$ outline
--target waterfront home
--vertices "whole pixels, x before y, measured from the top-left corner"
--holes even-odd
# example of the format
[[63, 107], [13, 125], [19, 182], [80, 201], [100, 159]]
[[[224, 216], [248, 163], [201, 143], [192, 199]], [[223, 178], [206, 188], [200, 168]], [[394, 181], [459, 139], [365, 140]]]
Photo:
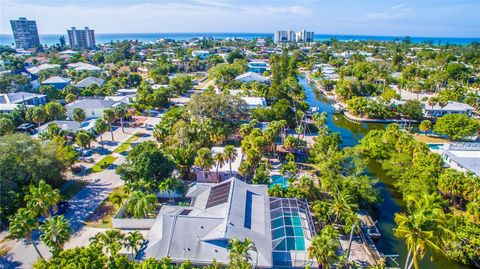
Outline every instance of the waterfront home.
[[261, 83], [267, 84], [270, 82], [269, 78], [265, 77], [262, 75], [252, 72], [247, 72], [236, 77], [235, 80], [241, 82], [251, 82], [255, 81]]
[[49, 125], [54, 124], [56, 125], [63, 130], [74, 132], [81, 130], [91, 131], [93, 128], [95, 120], [93, 119], [80, 123], [75, 121], [65, 120], [55, 120], [44, 124], [39, 127], [38, 128], [38, 133], [41, 133], [46, 131], [47, 130]]
[[67, 113], [68, 119], [72, 119], [73, 110], [76, 108], [80, 108], [85, 111], [86, 117], [87, 119], [91, 119], [102, 118], [104, 109], [112, 108], [119, 104], [117, 101], [110, 100], [94, 99], [84, 99], [82, 100], [78, 100], [69, 104], [65, 106]]
[[[239, 176], [239, 170], [242, 159], [242, 153], [240, 148], [236, 147], [235, 149], [236, 153], [236, 157], [231, 163], [227, 161], [217, 169], [216, 165], [214, 165], [207, 170], [209, 171], [201, 171], [197, 172], [196, 178], [197, 182], [220, 182], [229, 178], [233, 176]], [[225, 147], [212, 147], [211, 151], [213, 157], [216, 153], [223, 153]], [[230, 174], [230, 166], [231, 168], [232, 174]]]
[[456, 102], [449, 101], [444, 107], [440, 106], [439, 104], [435, 104], [432, 108], [427, 102], [423, 102], [424, 107], [423, 112], [426, 118], [427, 117], [440, 117], [449, 114], [465, 114], [470, 115], [474, 112], [474, 108], [467, 104]]
[[36, 74], [40, 72], [41, 71], [51, 69], [58, 68], [62, 67], [58, 64], [41, 64], [41, 65], [33, 67], [27, 68], [27, 71], [33, 74]]
[[40, 83], [43, 85], [49, 85], [54, 87], [57, 89], [62, 89], [69, 85], [70, 85], [71, 81], [69, 78], [67, 78], [59, 76], [53, 76]]
[[248, 70], [255, 73], [262, 74], [266, 71], [270, 71], [270, 67], [266, 62], [262, 61], [252, 61], [248, 63]]
[[266, 99], [262, 97], [241, 97], [241, 99], [245, 101], [247, 105], [247, 109], [262, 108], [267, 106]]
[[467, 142], [465, 143], [455, 143], [447, 144], [443, 145], [441, 154], [444, 161], [449, 167], [458, 171], [465, 172], [469, 172], [473, 173], [478, 176], [480, 176], [480, 143], [476, 142]]
[[75, 87], [80, 88], [85, 88], [95, 84], [96, 85], [100, 87], [104, 85], [105, 80], [95, 77], [88, 77], [84, 79], [75, 84]]
[[79, 62], [77, 63], [72, 63], [67, 65], [68, 69], [78, 71], [86, 71], [97, 72], [97, 73], [102, 71], [102, 69], [94, 65], [89, 64], [87, 63]]
[[201, 50], [195, 50], [192, 52], [192, 56], [194, 57], [198, 57], [202, 60], [206, 60], [210, 55], [210, 52], [209, 51]]
[[315, 266], [314, 261], [308, 258], [307, 250], [315, 233], [312, 217], [306, 201], [302, 199], [268, 197], [268, 185], [251, 185], [233, 177], [219, 184], [205, 183], [197, 183], [190, 188], [185, 196], [191, 200], [190, 206], [182, 206], [166, 204], [162, 205], [156, 218], [151, 223], [149, 219], [141, 219], [136, 221], [144, 221], [146, 227], [150, 226], [146, 239], [148, 243], [144, 252], [146, 258], [152, 257], [158, 259], [168, 256], [175, 264], [189, 261], [195, 266], [199, 267], [211, 264], [214, 260], [224, 265], [229, 263], [229, 253], [228, 246], [229, 240], [236, 239], [243, 240], [248, 237], [255, 246], [255, 251], [250, 252], [254, 268], [273, 268], [284, 267], [291, 268], [296, 267]]

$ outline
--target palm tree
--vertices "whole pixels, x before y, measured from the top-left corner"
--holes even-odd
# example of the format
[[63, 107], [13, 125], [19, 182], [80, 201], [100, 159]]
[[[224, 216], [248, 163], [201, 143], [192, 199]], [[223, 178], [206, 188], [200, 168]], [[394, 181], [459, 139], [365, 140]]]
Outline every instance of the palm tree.
[[329, 215], [331, 215], [335, 216], [335, 221], [333, 222], [338, 223], [338, 221], [343, 219], [343, 217], [355, 212], [356, 209], [358, 209], [358, 205], [354, 202], [352, 201], [353, 197], [350, 195], [343, 193], [339, 193], [341, 194], [334, 195], [332, 200], [330, 201], [329, 202], [330, 206]]
[[128, 233], [125, 239], [125, 245], [127, 248], [128, 249], [132, 249], [132, 254], [137, 255], [140, 248], [142, 246], [144, 242], [144, 238], [142, 234], [138, 231], [132, 231]]
[[432, 122], [428, 120], [423, 120], [420, 124], [419, 129], [423, 132], [425, 132], [425, 135], [428, 135], [428, 133], [432, 128]]
[[111, 109], [106, 109], [105, 111], [104, 109], [103, 119], [109, 126], [109, 131], [110, 129], [112, 141], [114, 141], [114, 139], [112, 127], [112, 123], [116, 120], [115, 116], [115, 112]]
[[226, 146], [223, 152], [223, 154], [225, 155], [225, 159], [229, 162], [230, 178], [231, 177], [233, 176], [232, 169], [232, 162], [237, 158], [237, 154], [238, 154], [236, 150], [232, 145], [227, 145], [229, 146]]
[[154, 212], [156, 208], [158, 202], [157, 197], [153, 194], [147, 194], [143, 192], [139, 191], [134, 191], [130, 197], [126, 204], [126, 211], [134, 217], [138, 219], [148, 217], [148, 215]]
[[229, 262], [231, 268], [245, 268], [247, 263], [251, 263], [252, 260], [250, 252], [256, 250], [255, 244], [247, 237], [243, 242], [237, 238], [232, 238], [228, 243], [227, 248], [229, 252]]
[[170, 149], [170, 154], [176, 166], [176, 167], [180, 174], [180, 178], [185, 179], [187, 179], [188, 175], [189, 172], [194, 163], [195, 159], [195, 153], [196, 151], [194, 147], [190, 145], [189, 145], [185, 147], [175, 147]]
[[63, 215], [56, 215], [52, 219], [48, 219], [40, 226], [40, 230], [42, 233], [40, 236], [40, 238], [47, 246], [51, 248], [52, 255], [56, 255], [62, 250], [64, 245], [70, 238], [71, 229], [69, 223], [68, 219], [65, 219]]
[[223, 152], [218, 152], [213, 156], [213, 160], [215, 164], [216, 168], [216, 178], [217, 184], [220, 180], [220, 177], [218, 173], [218, 169], [225, 164], [226, 160], [226, 158]]
[[108, 130], [108, 124], [106, 124], [104, 120], [99, 118], [95, 121], [94, 130], [97, 134], [99, 134], [101, 142], [102, 148], [104, 147], [102, 135]]
[[38, 216], [42, 214], [46, 217], [51, 217], [50, 208], [55, 207], [60, 198], [59, 190], [53, 188], [43, 180], [40, 180], [38, 187], [33, 186], [35, 185], [30, 185], [29, 190], [29, 194], [25, 195], [24, 199], [27, 203], [27, 209], [34, 214]]
[[31, 120], [36, 123], [38, 128], [42, 122], [43, 123], [48, 117], [46, 111], [44, 107], [38, 106], [40, 107], [34, 107], [31, 116]]
[[214, 162], [212, 157], [211, 150], [208, 148], [202, 148], [197, 152], [197, 156], [194, 161], [194, 164], [202, 169], [203, 176], [205, 181], [207, 180], [207, 174], [210, 168], [213, 164]]
[[73, 120], [80, 123], [80, 124], [86, 120], [86, 114], [84, 110], [80, 108], [77, 107], [76, 109], [75, 107], [72, 113], [72, 120]]
[[338, 235], [333, 226], [331, 225], [326, 225], [322, 230], [319, 235], [313, 237], [310, 247], [308, 249], [308, 254], [309, 258], [317, 260], [319, 268], [325, 268], [327, 269], [339, 259], [336, 251], [339, 246]]
[[108, 230], [103, 233], [98, 233], [93, 237], [89, 239], [91, 243], [100, 245], [105, 250], [106, 254], [106, 255], [115, 256], [124, 244], [125, 238], [125, 234], [123, 234], [120, 230], [113, 229], [109, 230]]
[[79, 131], [76, 136], [75, 140], [77, 144], [81, 147], [82, 159], [85, 159], [84, 152], [85, 148], [90, 144], [92, 138], [90, 134], [89, 134], [84, 131]]
[[437, 252], [444, 252], [446, 240], [452, 237], [452, 233], [445, 226], [445, 215], [442, 208], [443, 202], [437, 194], [425, 194], [420, 197], [410, 197], [407, 201], [407, 213], [396, 213], [394, 219], [397, 224], [397, 228], [394, 228], [394, 235], [398, 238], [404, 238], [408, 249], [408, 253], [405, 264], [405, 269], [409, 269], [413, 267], [419, 268], [418, 262], [424, 257], [427, 249], [431, 249]]
[[123, 198], [121, 194], [116, 193], [112, 193], [108, 198], [110, 203], [114, 205], [118, 208], [120, 208], [122, 204], [123, 200]]
[[[183, 182], [174, 178], [168, 178], [159, 183], [159, 190], [165, 193], [169, 193], [171, 191], [175, 192], [176, 191], [181, 190], [183, 186]], [[173, 197], [171, 196], [169, 195], [169, 197]]]
[[19, 238], [24, 238], [28, 242], [32, 244], [39, 257], [43, 259], [43, 257], [40, 252], [32, 238], [32, 234], [34, 230], [38, 227], [38, 220], [34, 213], [24, 208], [20, 208], [14, 216], [10, 220], [10, 224], [9, 231], [12, 236]]
[[116, 107], [115, 106], [114, 113], [116, 118], [120, 119], [121, 124], [122, 132], [124, 132], [123, 118], [124, 118], [127, 112], [125, 106], [121, 105], [120, 105]]

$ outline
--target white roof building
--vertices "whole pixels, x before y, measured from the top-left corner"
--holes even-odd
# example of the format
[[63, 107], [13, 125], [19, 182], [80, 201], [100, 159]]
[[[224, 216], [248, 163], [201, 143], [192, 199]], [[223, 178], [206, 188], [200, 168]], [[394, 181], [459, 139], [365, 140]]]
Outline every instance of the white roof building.
[[46, 70], [56, 68], [60, 68], [60, 65], [56, 64], [41, 64], [41, 65], [33, 67], [27, 68], [27, 71], [33, 74], [36, 74], [43, 70]]
[[268, 197], [268, 185], [250, 185], [236, 178], [231, 178], [219, 184], [197, 183], [188, 191], [187, 196], [192, 201], [190, 206], [183, 206], [163, 205], [146, 237], [148, 244], [145, 251], [146, 257], [162, 258], [167, 256], [171, 258], [173, 262], [182, 262], [188, 260], [198, 266], [210, 264], [214, 260], [224, 264], [228, 263], [229, 252], [227, 248], [228, 241], [235, 238], [242, 240], [249, 237], [255, 245], [256, 251], [250, 253], [255, 268], [269, 268], [281, 266], [298, 267], [305, 267], [313, 262], [307, 258], [307, 250], [315, 233], [312, 219], [307, 205], [304, 200], [296, 199], [287, 199]]
[[431, 106], [426, 102], [422, 103], [424, 104], [424, 115], [427, 117], [440, 117], [449, 114], [464, 114], [471, 115], [474, 110], [474, 108], [467, 104], [456, 102], [449, 101], [446, 105], [447, 106], [442, 107], [438, 104], [434, 105], [433, 107]]
[[260, 83], [269, 83], [270, 80], [268, 78], [254, 72], [247, 72], [236, 77], [235, 80], [242, 82], [251, 82], [256, 81]]
[[241, 99], [242, 99], [246, 102], [247, 106], [248, 109], [252, 109], [257, 108], [264, 107], [267, 105], [266, 100], [265, 98], [261, 97], [241, 97]]
[[459, 171], [465, 172], [469, 172], [473, 173], [478, 176], [480, 176], [480, 143], [470, 142], [465, 143], [458, 143], [446, 144], [443, 146], [442, 157], [446, 163], [452, 168]]
[[[232, 161], [230, 166], [230, 162], [226, 161], [223, 165], [218, 168], [214, 165], [210, 167], [208, 172], [199, 171], [197, 174], [197, 182], [220, 182], [229, 178], [233, 176], [239, 176], [239, 170], [243, 157], [240, 147], [235, 147], [236, 154], [236, 158]], [[222, 153], [226, 149], [223, 147], [212, 147], [211, 152], [213, 156], [218, 153]], [[230, 174], [230, 167], [231, 167], [232, 174]]]
[[80, 62], [76, 63], [72, 63], [67, 65], [68, 68], [72, 70], [79, 71], [87, 71], [100, 72], [102, 69], [94, 65], [89, 64], [87, 63]]

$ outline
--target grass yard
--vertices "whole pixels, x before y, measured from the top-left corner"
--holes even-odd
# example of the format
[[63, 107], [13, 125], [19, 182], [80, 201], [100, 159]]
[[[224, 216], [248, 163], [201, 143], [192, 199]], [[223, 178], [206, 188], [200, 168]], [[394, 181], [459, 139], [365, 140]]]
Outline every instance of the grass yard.
[[118, 196], [122, 197], [122, 204], [128, 196], [124, 190], [124, 186], [120, 186], [115, 188], [112, 192], [92, 214], [85, 223], [87, 226], [95, 228], [112, 228], [112, 220], [113, 216], [119, 208], [120, 204], [113, 204], [110, 200], [112, 196]]
[[141, 133], [137, 133], [135, 134], [129, 138], [113, 151], [113, 152], [117, 153], [121, 153], [127, 150], [129, 150], [128, 149], [132, 143], [138, 140], [142, 134]]
[[63, 186], [60, 192], [61, 198], [63, 200], [69, 200], [82, 189], [88, 184], [87, 182], [80, 180], [72, 180], [68, 182]]
[[91, 168], [91, 172], [94, 173], [103, 171], [109, 167], [117, 158], [117, 157], [110, 155], [109, 155], [105, 157], [97, 163]]
[[414, 136], [416, 140], [429, 144], [427, 143], [449, 143], [450, 141], [450, 140], [442, 138], [432, 136], [428, 136], [419, 134], [415, 134]]

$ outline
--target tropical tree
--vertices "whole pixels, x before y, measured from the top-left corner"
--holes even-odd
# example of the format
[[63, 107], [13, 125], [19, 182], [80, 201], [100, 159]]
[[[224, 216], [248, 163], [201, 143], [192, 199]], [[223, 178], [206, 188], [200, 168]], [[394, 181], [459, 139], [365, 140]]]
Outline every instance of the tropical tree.
[[227, 146], [226, 146], [223, 152], [223, 154], [225, 155], [225, 159], [229, 162], [230, 178], [231, 177], [233, 176], [232, 169], [232, 162], [237, 158], [237, 154], [238, 154], [236, 150], [233, 145], [229, 145]]
[[86, 132], [84, 131], [79, 131], [76, 136], [75, 141], [75, 142], [81, 147], [82, 159], [84, 159], [84, 151], [86, 148], [90, 143], [92, 139], [92, 136]]
[[59, 190], [55, 189], [50, 185], [45, 182], [44, 180], [40, 180], [38, 186], [30, 185], [29, 190], [29, 194], [25, 195], [24, 199], [27, 203], [27, 209], [31, 212], [37, 216], [42, 214], [46, 217], [51, 217], [50, 208], [55, 207], [60, 198]]
[[169, 152], [171, 156], [180, 175], [180, 178], [185, 179], [187, 179], [189, 171], [194, 164], [196, 151], [194, 147], [191, 145], [189, 145], [185, 147], [174, 147], [170, 148]]
[[125, 238], [125, 245], [127, 248], [132, 250], [132, 255], [133, 253], [135, 257], [137, 255], [140, 248], [143, 244], [145, 239], [144, 238], [142, 234], [138, 231], [130, 231]]
[[109, 126], [109, 131], [110, 129], [112, 141], [114, 141], [114, 139], [112, 127], [113, 122], [116, 120], [115, 114], [114, 110], [110, 109], [106, 109], [105, 111], [104, 109], [103, 119]]
[[44, 223], [40, 226], [40, 230], [42, 233], [40, 236], [40, 238], [47, 246], [51, 248], [51, 251], [54, 256], [58, 254], [63, 248], [64, 244], [70, 239], [71, 227], [70, 229], [69, 220], [65, 219], [63, 215], [57, 215], [50, 219], [46, 219]]
[[157, 197], [152, 193], [148, 194], [140, 191], [134, 191], [131, 195], [129, 199], [126, 204], [126, 211], [135, 218], [139, 219], [148, 217], [152, 213], [154, 213], [158, 202]]
[[232, 238], [228, 243], [227, 248], [229, 252], [229, 266], [232, 268], [246, 268], [251, 267], [250, 264], [252, 261], [251, 252], [256, 250], [255, 244], [250, 240], [252, 239], [247, 238], [243, 241], [237, 238]]
[[100, 144], [102, 145], [102, 149], [104, 147], [102, 135], [109, 129], [108, 125], [104, 120], [99, 118], [95, 121], [94, 130], [99, 136], [101, 141]]
[[112, 257], [116, 256], [118, 252], [124, 244], [125, 242], [125, 234], [124, 234], [119, 230], [113, 229], [109, 229], [111, 230], [108, 230], [103, 233], [97, 233], [94, 237], [90, 238], [90, 242], [94, 244], [96, 244], [102, 247], [102, 250], [104, 250], [106, 254]]
[[218, 169], [225, 164], [226, 160], [226, 158], [223, 152], [218, 152], [213, 155], [213, 161], [216, 167], [216, 181], [219, 182], [220, 178], [219, 174], [218, 173]]
[[12, 236], [19, 238], [24, 238], [28, 242], [32, 244], [39, 257], [43, 259], [43, 258], [32, 237], [32, 233], [37, 229], [38, 225], [38, 220], [35, 214], [28, 210], [24, 208], [20, 208], [14, 216], [10, 220], [10, 224], [9, 231]]
[[14, 123], [11, 119], [7, 118], [0, 118], [0, 136], [2, 136], [8, 133], [12, 133], [15, 131], [15, 127]]
[[432, 130], [432, 122], [428, 120], [423, 120], [420, 124], [419, 129], [427, 135], [428, 135], [428, 132]]
[[77, 107], [76, 109], [75, 107], [72, 113], [72, 119], [75, 121], [80, 123], [80, 124], [86, 120], [86, 114], [84, 110], [80, 108]]
[[126, 116], [127, 112], [126, 107], [122, 105], [118, 105], [120, 106], [115, 107], [114, 112], [115, 117], [119, 119], [121, 124], [122, 132], [124, 132], [123, 118]]
[[334, 222], [337, 223], [340, 221], [345, 219], [345, 217], [352, 213], [357, 209], [358, 209], [358, 205], [354, 202], [354, 200], [352, 196], [343, 192], [332, 196], [334, 198], [329, 202], [330, 206], [329, 215], [334, 216]]
[[39, 128], [40, 124], [44, 122], [48, 117], [46, 113], [45, 108], [40, 106], [38, 106], [33, 108], [32, 109], [30, 119], [37, 124]]
[[197, 152], [197, 156], [195, 159], [194, 164], [199, 167], [202, 171], [205, 182], [207, 179], [207, 174], [214, 163], [211, 152], [212, 151], [208, 148], [202, 148]]
[[308, 255], [310, 259], [314, 259], [318, 262], [319, 268], [324, 268], [328, 269], [336, 262], [337, 262], [339, 258], [336, 252], [339, 246], [338, 235], [333, 226], [331, 225], [326, 225], [321, 231], [319, 235], [313, 237], [310, 247], [308, 249]]
[[65, 99], [67, 103], [71, 103], [77, 100], [77, 96], [74, 94], [70, 93], [66, 95]]

